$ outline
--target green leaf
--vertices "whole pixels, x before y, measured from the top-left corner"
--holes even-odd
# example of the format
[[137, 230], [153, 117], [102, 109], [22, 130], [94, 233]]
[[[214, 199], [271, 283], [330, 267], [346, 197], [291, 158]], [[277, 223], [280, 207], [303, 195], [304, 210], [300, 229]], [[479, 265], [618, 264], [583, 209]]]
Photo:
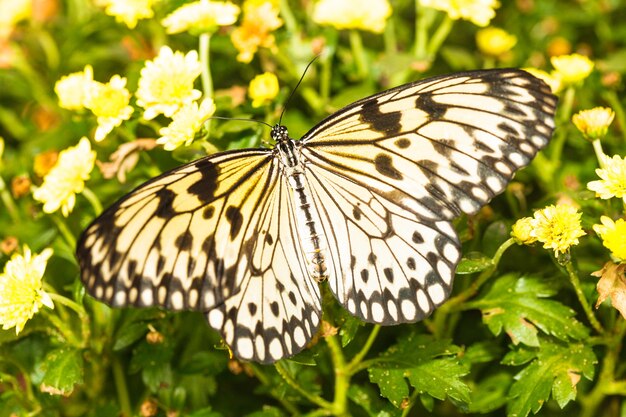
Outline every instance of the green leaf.
[[501, 357], [502, 349], [491, 341], [485, 341], [476, 343], [468, 347], [461, 358], [461, 362], [469, 364], [487, 363], [495, 360]]
[[512, 416], [526, 417], [530, 412], [537, 413], [548, 399], [552, 396], [562, 408], [576, 398], [576, 387], [582, 375], [590, 381], [594, 376], [597, 359], [592, 349], [588, 346], [578, 343], [566, 345], [560, 342], [552, 342], [542, 338], [540, 346], [536, 351], [536, 359], [515, 376], [516, 381], [512, 386], [509, 394], [508, 415]]
[[356, 404], [364, 409], [368, 416], [373, 417], [393, 417], [398, 416], [401, 414], [400, 410], [394, 408], [386, 401], [381, 400], [378, 394], [371, 385], [365, 385], [351, 384], [348, 390], [348, 398]]
[[485, 255], [479, 252], [471, 252], [464, 256], [461, 260], [457, 268], [456, 273], [461, 275], [466, 274], [470, 274], [480, 272], [493, 266], [493, 260]]
[[471, 396], [471, 400], [468, 411], [472, 413], [478, 413], [485, 414], [498, 409], [506, 405], [507, 401], [507, 393], [513, 381], [512, 376], [505, 372], [500, 372], [488, 376], [482, 380], [472, 389]]
[[382, 396], [388, 398], [394, 406], [400, 407], [409, 394], [407, 379], [411, 386], [421, 394], [426, 394], [437, 399], [443, 400], [448, 397], [462, 403], [469, 403], [469, 388], [460, 378], [469, 372], [469, 367], [462, 364], [457, 356], [462, 350], [458, 347], [453, 345], [447, 340], [437, 340], [427, 335], [411, 335], [404, 338], [381, 355], [381, 361], [368, 369], [370, 381], [378, 385]]
[[213, 411], [211, 407], [205, 407], [207, 408], [200, 409], [193, 412], [189, 414], [186, 415], [189, 417], [222, 417], [222, 414], [216, 411]]
[[42, 368], [44, 373], [41, 385], [41, 390], [50, 394], [68, 396], [72, 393], [75, 385], [83, 383], [83, 372], [84, 362], [81, 350], [72, 348], [64, 347], [52, 351], [47, 354], [42, 364]]
[[498, 278], [490, 289], [475, 301], [467, 303], [468, 307], [481, 309], [483, 316], [483, 321], [494, 335], [498, 335], [504, 330], [510, 337], [514, 344], [522, 343], [528, 346], [538, 346], [539, 342], [538, 335], [538, 330], [564, 341], [570, 339], [579, 340], [588, 336], [588, 329], [580, 322], [575, 319], [575, 311], [557, 301], [544, 299], [556, 294], [556, 287], [547, 279], [527, 276], [518, 278], [517, 274], [509, 274]]
[[151, 390], [152, 392], [156, 392], [161, 385], [170, 385], [173, 378], [171, 366], [170, 362], [173, 355], [173, 347], [167, 340], [162, 343], [150, 343], [143, 341], [134, 349], [129, 368], [129, 372], [136, 372], [141, 371], [141, 375], [144, 382]]
[[[246, 415], [248, 417], [282, 417], [286, 416], [286, 414], [278, 408], [270, 406], [266, 406], [262, 409], [264, 410], [254, 412]], [[214, 416], [207, 415], [207, 417], [212, 417]]]

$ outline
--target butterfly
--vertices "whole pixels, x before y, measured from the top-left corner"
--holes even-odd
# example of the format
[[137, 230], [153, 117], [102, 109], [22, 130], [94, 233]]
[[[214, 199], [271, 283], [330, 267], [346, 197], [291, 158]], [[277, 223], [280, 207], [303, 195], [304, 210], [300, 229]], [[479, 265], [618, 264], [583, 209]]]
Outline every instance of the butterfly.
[[210, 326], [219, 331], [236, 357], [268, 364], [302, 351], [320, 327], [322, 306], [319, 282], [323, 281], [342, 306], [365, 322], [387, 325], [416, 322], [428, 316], [449, 297], [457, 264], [461, 257], [461, 245], [450, 221], [463, 213], [473, 214], [503, 190], [516, 171], [527, 165], [552, 136], [557, 99], [545, 83], [520, 69], [499, 69], [464, 72], [430, 78], [393, 88], [353, 103], [324, 119], [299, 140], [292, 139], [282, 124], [272, 127], [273, 148], [233, 150], [210, 155], [172, 170], [144, 183], [111, 206], [84, 231], [76, 248], [83, 281], [90, 295], [112, 306], [160, 306], [173, 310], [197, 310], [203, 312]]

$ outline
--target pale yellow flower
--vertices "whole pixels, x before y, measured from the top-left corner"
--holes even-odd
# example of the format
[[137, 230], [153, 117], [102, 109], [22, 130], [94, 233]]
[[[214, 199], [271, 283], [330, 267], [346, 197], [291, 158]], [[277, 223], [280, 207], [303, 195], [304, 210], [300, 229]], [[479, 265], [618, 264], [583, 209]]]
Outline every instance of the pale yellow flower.
[[476, 35], [476, 40], [478, 48], [483, 54], [498, 57], [503, 55], [511, 50], [517, 42], [517, 38], [502, 29], [494, 27], [488, 27], [478, 31]]
[[129, 104], [131, 95], [126, 88], [126, 79], [115, 74], [107, 84], [97, 82], [92, 84], [85, 101], [85, 107], [91, 110], [97, 118], [98, 127], [95, 133], [95, 141], [101, 141], [110, 133], [112, 129], [120, 125], [124, 120], [128, 120], [133, 112], [133, 108]]
[[187, 145], [191, 144], [202, 125], [215, 111], [215, 106], [212, 99], [206, 99], [198, 106], [197, 102], [187, 104], [174, 114], [172, 122], [166, 127], [160, 129], [159, 133], [162, 135], [156, 142], [163, 145], [165, 150], [171, 151], [183, 145]]
[[537, 239], [530, 234], [533, 229], [533, 218], [529, 217], [525, 217], [516, 221], [516, 223], [512, 227], [511, 236], [520, 244], [530, 244], [534, 243]]
[[126, 24], [131, 29], [135, 28], [139, 19], [148, 19], [154, 17], [153, 5], [159, 0], [97, 0], [96, 3], [101, 7], [105, 7], [105, 13], [116, 18], [116, 21]]
[[557, 56], [551, 57], [551, 62], [556, 71], [559, 75], [563, 84], [568, 85], [576, 84], [587, 78], [594, 68], [594, 64], [588, 57], [575, 53], [574, 54]]
[[594, 108], [580, 111], [572, 117], [572, 121], [578, 129], [587, 139], [592, 140], [602, 139], [607, 134], [608, 128], [614, 119], [615, 113], [611, 108], [601, 107], [596, 107]]
[[137, 104], [145, 109], [144, 118], [150, 120], [160, 114], [170, 117], [183, 106], [196, 100], [203, 94], [198, 90], [194, 89], [194, 80], [202, 73], [197, 51], [190, 51], [186, 55], [179, 51], [173, 52], [169, 47], [165, 46], [160, 49], [158, 56], [152, 61], [147, 61], [141, 72], [137, 93]]
[[76, 194], [82, 192], [84, 188], [84, 182], [89, 179], [90, 174], [93, 169], [96, 157], [96, 152], [92, 150], [89, 140], [85, 137], [82, 137], [78, 145], [66, 149], [60, 152], [57, 162], [44, 178], [43, 184], [34, 190], [33, 196], [35, 200], [44, 203], [43, 210], [47, 213], [52, 213], [56, 211], [60, 208], [66, 218], [73, 209], [75, 202]]
[[558, 205], [551, 205], [535, 212], [530, 233], [531, 237], [544, 244], [543, 247], [547, 249], [553, 249], [556, 256], [559, 252], [564, 253], [568, 251], [570, 247], [579, 243], [578, 238], [586, 234], [581, 227], [580, 221], [582, 213], [578, 211], [575, 207], [567, 204], [560, 204]]
[[522, 68], [526, 71], [545, 82], [551, 89], [552, 93], [556, 94], [562, 90], [563, 86], [561, 80], [560, 75], [556, 72], [549, 73], [540, 69], [534, 68]]
[[61, 79], [57, 81], [54, 88], [59, 100], [59, 106], [71, 110], [79, 110], [84, 108], [87, 95], [93, 85], [96, 83], [93, 79], [93, 68], [87, 64], [82, 72], [77, 72], [61, 77]]
[[467, 20], [480, 27], [486, 27], [495, 16], [495, 9], [499, 7], [500, 3], [496, 0], [418, 0], [421, 6], [432, 8], [446, 12], [451, 19], [456, 20], [460, 19]]
[[272, 1], [251, 1], [249, 0], [244, 3], [243, 10], [243, 19], [241, 25], [234, 30], [231, 34], [231, 40], [238, 51], [237, 61], [248, 63], [253, 59], [254, 55], [260, 47], [268, 48], [272, 50], [276, 50], [274, 35], [271, 33], [282, 26], [283, 22], [279, 17], [279, 10]]
[[241, 9], [236, 5], [230, 2], [202, 0], [195, 2], [186, 4], [180, 7], [168, 15], [162, 22], [168, 33], [172, 34], [187, 31], [193, 34], [199, 34], [205, 32], [213, 33], [220, 27], [235, 24]]
[[622, 159], [619, 155], [615, 155], [611, 158], [604, 156], [602, 168], [596, 169], [596, 174], [601, 178], [600, 180], [592, 181], [587, 184], [588, 189], [596, 192], [596, 195], [602, 199], [609, 199], [614, 197], [621, 198], [626, 204], [626, 159]]
[[16, 334], [20, 333], [28, 321], [38, 312], [42, 305], [52, 309], [54, 305], [50, 296], [43, 289], [42, 279], [49, 259], [53, 253], [52, 249], [47, 248], [37, 255], [33, 255], [28, 247], [24, 246], [23, 255], [16, 254], [6, 263], [4, 271], [0, 276], [0, 322], [4, 330], [15, 327]]
[[593, 226], [594, 231], [601, 237], [604, 246], [609, 249], [614, 257], [619, 259], [622, 261], [626, 260], [626, 221], [623, 219], [619, 219], [615, 222], [610, 218], [606, 216], [601, 216], [601, 224], [597, 224]]
[[32, 0], [0, 0], [0, 38], [8, 38], [12, 32], [16, 24], [23, 20], [29, 19], [32, 13]]
[[252, 107], [259, 107], [272, 100], [276, 97], [279, 91], [279, 85], [277, 77], [272, 73], [266, 72], [256, 76], [249, 84], [248, 94], [252, 100]]
[[316, 3], [313, 13], [313, 20], [320, 25], [329, 25], [339, 29], [358, 29], [370, 31], [376, 33], [382, 33], [386, 25], [387, 18], [392, 14], [392, 10], [388, 0], [369, 0], [366, 5], [360, 0], [321, 0]]

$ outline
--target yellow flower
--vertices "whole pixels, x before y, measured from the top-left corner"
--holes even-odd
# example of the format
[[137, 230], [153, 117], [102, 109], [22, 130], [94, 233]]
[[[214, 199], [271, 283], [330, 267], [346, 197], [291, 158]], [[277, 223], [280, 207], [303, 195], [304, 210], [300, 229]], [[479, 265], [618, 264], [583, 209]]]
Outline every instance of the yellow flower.
[[530, 234], [533, 229], [533, 218], [529, 217], [525, 217], [518, 220], [512, 227], [511, 236], [520, 244], [530, 244], [534, 243], [537, 239]]
[[615, 197], [622, 198], [626, 204], [626, 160], [615, 154], [612, 158], [604, 156], [603, 164], [603, 168], [596, 169], [596, 173], [602, 180], [591, 181], [586, 185], [589, 189], [596, 192], [596, 195], [602, 199], [609, 199]]
[[0, 0], [0, 39], [5, 39], [9, 37], [17, 23], [22, 20], [30, 18], [32, 11], [32, 0]]
[[6, 264], [4, 272], [0, 276], [0, 322], [4, 330], [15, 327], [16, 335], [23, 329], [27, 321], [31, 319], [39, 310], [43, 304], [49, 308], [55, 308], [51, 298], [43, 289], [42, 280], [47, 263], [53, 252], [51, 248], [46, 248], [42, 253], [33, 256], [29, 248], [24, 246], [24, 255], [15, 254]]
[[502, 29], [494, 27], [488, 27], [478, 31], [476, 35], [476, 40], [478, 48], [483, 54], [498, 57], [510, 51], [515, 45], [517, 41], [517, 38]]
[[562, 84], [560, 76], [557, 72], [548, 73], [545, 71], [535, 68], [522, 68], [526, 71], [545, 82], [551, 89], [552, 93], [556, 94], [562, 90]]
[[530, 232], [530, 236], [543, 243], [543, 247], [547, 249], [553, 249], [556, 256], [558, 252], [564, 253], [568, 251], [570, 247], [579, 243], [578, 238], [586, 234], [581, 227], [580, 219], [582, 214], [573, 206], [566, 204], [561, 204], [557, 205], [551, 205], [535, 212], [532, 222], [532, 229]]
[[556, 71], [559, 75], [563, 84], [568, 85], [576, 84], [587, 78], [594, 68], [594, 64], [588, 57], [574, 53], [575, 54], [557, 56], [551, 57], [551, 62]]
[[611, 124], [614, 118], [615, 114], [611, 108], [601, 107], [596, 107], [594, 108], [580, 111], [572, 117], [572, 121], [585, 138], [593, 141], [604, 137], [607, 133], [609, 125]]
[[244, 13], [242, 24], [231, 33], [231, 40], [239, 53], [236, 59], [241, 62], [247, 63], [251, 61], [259, 47], [275, 49], [275, 38], [271, 32], [279, 28], [283, 23], [279, 16], [279, 10], [271, 1], [255, 2], [249, 0], [245, 2], [243, 7]]
[[42, 185], [34, 191], [33, 196], [36, 200], [44, 203], [43, 210], [47, 213], [52, 213], [61, 208], [62, 213], [66, 218], [74, 207], [76, 194], [82, 192], [84, 188], [84, 182], [89, 179], [90, 173], [93, 169], [96, 157], [96, 152], [91, 150], [90, 141], [84, 136], [77, 146], [71, 147], [62, 151], [59, 155], [57, 162], [45, 177]]
[[250, 83], [248, 93], [252, 100], [252, 107], [259, 107], [270, 101], [276, 97], [279, 91], [279, 86], [277, 77], [272, 73], [266, 72], [256, 76]]
[[495, 11], [500, 5], [497, 0], [419, 0], [420, 5], [424, 7], [429, 7], [446, 12], [451, 19], [455, 20], [462, 19], [470, 21], [474, 24], [481, 27], [486, 27], [495, 16]]
[[152, 7], [159, 0], [97, 0], [96, 3], [101, 7], [105, 7], [105, 13], [116, 18], [116, 21], [124, 23], [131, 29], [135, 28], [138, 20], [152, 18], [154, 14]]
[[197, 102], [187, 104], [174, 114], [172, 122], [166, 128], [161, 128], [159, 133], [163, 136], [156, 140], [158, 144], [164, 145], [164, 149], [170, 151], [175, 149], [182, 145], [189, 145], [194, 139], [196, 132], [199, 131], [202, 125], [215, 111], [215, 106], [212, 99], [206, 99], [198, 106]]
[[215, 32], [219, 26], [224, 26], [231, 25], [235, 23], [240, 12], [240, 8], [235, 4], [228, 2], [201, 0], [191, 3], [185, 4], [177, 9], [162, 20], [162, 24], [166, 29], [167, 33], [172, 34], [187, 31], [193, 34], [199, 34], [205, 32]]
[[597, 224], [593, 226], [594, 231], [601, 237], [604, 246], [609, 249], [614, 257], [619, 259], [622, 261], [626, 260], [626, 221], [623, 219], [619, 219], [615, 222], [610, 218], [606, 216], [601, 216], [601, 224]]
[[85, 100], [88, 92], [94, 83], [93, 76], [93, 68], [87, 64], [82, 72], [77, 72], [61, 77], [61, 79], [57, 81], [54, 88], [59, 100], [59, 106], [71, 110], [79, 110], [85, 107]]
[[96, 82], [93, 83], [87, 95], [85, 102], [85, 107], [91, 110], [97, 118], [98, 123], [98, 127], [95, 133], [95, 141], [101, 141], [110, 133], [112, 129], [120, 125], [124, 120], [128, 120], [133, 112], [133, 108], [129, 104], [131, 95], [125, 87], [127, 79], [115, 74], [107, 84]]
[[320, 0], [315, 6], [313, 13], [313, 20], [320, 25], [329, 25], [339, 29], [358, 29], [370, 31], [376, 33], [382, 33], [386, 25], [387, 18], [391, 15], [392, 10], [388, 0], [374, 0], [368, 1], [366, 6], [361, 0]]
[[147, 61], [141, 72], [137, 93], [137, 104], [145, 109], [144, 118], [150, 120], [160, 114], [170, 117], [183, 106], [196, 100], [201, 96], [201, 92], [193, 88], [194, 80], [201, 74], [201, 65], [196, 51], [190, 51], [186, 55], [179, 51], [173, 52], [169, 47], [165, 46], [160, 49], [158, 56], [152, 61]]

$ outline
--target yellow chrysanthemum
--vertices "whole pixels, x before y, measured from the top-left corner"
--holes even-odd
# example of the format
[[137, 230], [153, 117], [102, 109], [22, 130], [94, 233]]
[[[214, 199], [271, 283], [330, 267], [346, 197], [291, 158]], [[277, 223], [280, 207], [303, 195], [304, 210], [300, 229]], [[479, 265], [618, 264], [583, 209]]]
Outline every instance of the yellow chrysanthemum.
[[557, 73], [558, 73], [562, 83], [566, 85], [576, 84], [587, 78], [594, 68], [594, 64], [588, 57], [574, 53], [575, 54], [557, 56], [551, 57], [551, 62]]
[[8, 38], [16, 24], [22, 20], [30, 18], [32, 11], [33, 0], [0, 0], [0, 39], [4, 38], [4, 39]]
[[518, 220], [512, 227], [511, 236], [520, 244], [530, 244], [534, 243], [537, 239], [530, 234], [533, 229], [533, 218], [529, 217], [525, 217]]
[[313, 20], [320, 25], [329, 25], [339, 29], [358, 29], [370, 31], [376, 33], [382, 33], [386, 25], [387, 18], [391, 15], [392, 11], [390, 4], [387, 0], [374, 0], [368, 1], [366, 6], [361, 0], [320, 0], [315, 6], [313, 13]]
[[556, 72], [549, 73], [540, 69], [534, 68], [522, 68], [531, 74], [536, 77], [544, 81], [551, 89], [552, 93], [556, 94], [562, 90], [563, 86], [561, 80], [560, 75]]
[[42, 185], [34, 191], [33, 196], [36, 200], [44, 203], [43, 210], [47, 213], [52, 213], [61, 208], [62, 213], [66, 218], [74, 208], [76, 194], [82, 192], [84, 188], [84, 182], [89, 179], [90, 174], [93, 169], [96, 157], [96, 152], [91, 150], [90, 142], [86, 137], [82, 137], [78, 145], [66, 149], [61, 152], [55, 165], [45, 177]]
[[601, 237], [604, 246], [609, 249], [614, 257], [619, 259], [622, 261], [626, 260], [626, 221], [623, 219], [619, 219], [615, 222], [610, 218], [606, 216], [601, 216], [601, 224], [597, 224], [593, 226], [594, 231]]
[[85, 101], [88, 93], [95, 82], [93, 79], [93, 68], [87, 64], [82, 72], [77, 72], [61, 77], [61, 79], [57, 81], [54, 88], [59, 100], [59, 106], [71, 110], [79, 110], [85, 107]]
[[609, 199], [615, 197], [622, 198], [626, 204], [626, 159], [622, 159], [619, 155], [615, 155], [611, 158], [607, 157], [603, 157], [603, 167], [596, 169], [596, 173], [601, 179], [587, 183], [588, 189], [596, 192], [596, 195], [602, 199]]
[[236, 21], [240, 12], [240, 8], [236, 5], [230, 2], [202, 0], [195, 2], [186, 4], [180, 7], [163, 19], [162, 23], [168, 33], [173, 34], [187, 31], [193, 34], [197, 34], [205, 32], [214, 33], [219, 26], [233, 25]]
[[514, 47], [517, 42], [517, 38], [502, 29], [494, 27], [489, 27], [480, 30], [477, 32], [476, 37], [477, 46], [482, 53], [486, 55], [490, 55], [496, 57], [501, 56], [510, 51]]
[[573, 206], [566, 204], [561, 204], [557, 205], [551, 205], [535, 212], [530, 233], [531, 237], [544, 244], [543, 247], [547, 249], [554, 249], [555, 255], [559, 252], [564, 253], [568, 251], [570, 247], [579, 243], [578, 238], [586, 234], [581, 227], [580, 219], [582, 214]]
[[129, 104], [131, 95], [126, 88], [126, 79], [115, 74], [107, 84], [95, 82], [92, 85], [85, 101], [85, 107], [91, 110], [97, 118], [98, 127], [95, 133], [95, 141], [101, 141], [110, 133], [112, 129], [120, 125], [124, 120], [128, 120], [133, 112], [133, 108]]
[[234, 45], [239, 52], [236, 60], [246, 63], [250, 62], [259, 48], [262, 47], [273, 49], [275, 48], [275, 39], [272, 32], [282, 26], [283, 22], [279, 17], [279, 9], [270, 1], [261, 2], [255, 1], [245, 1], [243, 8], [243, 20], [240, 26], [231, 33], [231, 39]]
[[580, 111], [572, 117], [572, 121], [585, 138], [589, 140], [596, 140], [601, 139], [607, 134], [608, 128], [614, 119], [615, 113], [611, 108], [601, 107], [596, 107], [594, 108]]
[[50, 295], [43, 290], [42, 280], [47, 263], [53, 252], [49, 247], [41, 253], [33, 256], [29, 248], [24, 245], [24, 255], [16, 254], [6, 263], [4, 272], [0, 276], [0, 322], [4, 330], [15, 327], [16, 335], [23, 329], [27, 321], [31, 319], [39, 310], [43, 304], [49, 308], [55, 308]]
[[500, 5], [497, 0], [418, 0], [421, 6], [432, 8], [446, 12], [451, 19], [456, 20], [460, 19], [467, 20], [480, 27], [486, 27], [495, 16], [495, 11]]
[[170, 151], [175, 149], [182, 145], [189, 145], [194, 139], [195, 135], [200, 129], [202, 125], [215, 111], [215, 106], [212, 99], [205, 99], [199, 107], [197, 102], [190, 103], [181, 108], [178, 112], [174, 114], [172, 122], [166, 127], [162, 128], [159, 132], [162, 136], [157, 141], [158, 144], [164, 145], [164, 149]]
[[116, 21], [126, 24], [129, 28], [133, 29], [137, 24], [138, 20], [151, 18], [154, 16], [153, 5], [159, 0], [96, 0], [98, 5], [105, 8], [105, 13], [116, 18]]
[[160, 114], [170, 117], [183, 106], [196, 100], [201, 96], [201, 92], [193, 88], [195, 79], [201, 74], [201, 65], [196, 51], [190, 51], [186, 55], [179, 51], [173, 52], [169, 47], [165, 46], [160, 49], [158, 56], [152, 61], [147, 61], [141, 72], [138, 89], [136, 93], [137, 99], [137, 104], [145, 109], [144, 118], [150, 120]]
[[279, 91], [279, 85], [277, 77], [273, 73], [265, 72], [265, 73], [258, 75], [250, 82], [248, 92], [249, 95], [252, 100], [252, 107], [259, 107], [272, 100], [276, 97]]

